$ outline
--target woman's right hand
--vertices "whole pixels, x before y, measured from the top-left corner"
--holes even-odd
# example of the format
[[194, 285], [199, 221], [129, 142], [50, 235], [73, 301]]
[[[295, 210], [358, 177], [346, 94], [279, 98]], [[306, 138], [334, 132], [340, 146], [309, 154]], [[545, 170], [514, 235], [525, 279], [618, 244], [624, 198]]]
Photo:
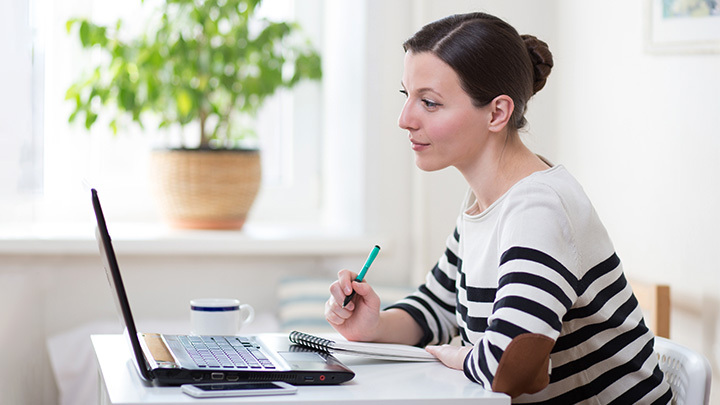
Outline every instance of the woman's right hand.
[[[372, 341], [377, 340], [377, 333], [380, 321], [380, 299], [368, 282], [355, 282], [356, 274], [348, 270], [341, 270], [338, 274], [338, 280], [331, 284], [330, 289], [331, 295], [325, 305], [325, 317], [335, 330], [349, 340], [358, 341]], [[342, 306], [346, 296], [351, 294], [354, 289], [356, 296], [344, 307]]]

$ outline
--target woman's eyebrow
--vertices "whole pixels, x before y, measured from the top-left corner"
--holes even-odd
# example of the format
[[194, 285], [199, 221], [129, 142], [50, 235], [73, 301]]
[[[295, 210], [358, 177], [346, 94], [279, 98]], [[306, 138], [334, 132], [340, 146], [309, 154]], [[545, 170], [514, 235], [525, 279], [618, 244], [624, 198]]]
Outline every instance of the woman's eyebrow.
[[[416, 93], [421, 94], [428, 93], [432, 93], [440, 97], [442, 96], [436, 91], [432, 88], [428, 87], [424, 87], [415, 91]], [[400, 84], [403, 90], [407, 90], [403, 82], [401, 80]]]
[[439, 93], [433, 89], [428, 87], [424, 87], [417, 90], [418, 93], [433, 93], [437, 95], [439, 95]]

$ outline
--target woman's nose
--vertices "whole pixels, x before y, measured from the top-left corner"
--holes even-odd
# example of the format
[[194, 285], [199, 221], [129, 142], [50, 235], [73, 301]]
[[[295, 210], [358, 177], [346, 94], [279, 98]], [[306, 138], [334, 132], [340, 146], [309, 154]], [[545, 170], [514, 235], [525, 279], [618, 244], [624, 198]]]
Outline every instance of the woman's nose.
[[407, 130], [415, 128], [413, 115], [411, 110], [409, 101], [406, 100], [405, 104], [404, 104], [398, 119], [398, 124], [400, 128]]

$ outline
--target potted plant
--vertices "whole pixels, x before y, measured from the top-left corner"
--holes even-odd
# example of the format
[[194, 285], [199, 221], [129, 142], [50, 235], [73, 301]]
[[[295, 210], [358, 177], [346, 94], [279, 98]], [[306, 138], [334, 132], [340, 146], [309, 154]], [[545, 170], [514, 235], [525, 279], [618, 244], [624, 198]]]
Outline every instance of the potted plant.
[[248, 148], [248, 141], [256, 138], [253, 129], [242, 123], [252, 120], [266, 98], [280, 88], [291, 88], [303, 79], [317, 79], [321, 77], [320, 57], [309, 42], [299, 39], [300, 28], [296, 23], [264, 21], [253, 16], [261, 0], [164, 0], [153, 15], [144, 32], [132, 38], [125, 38], [121, 19], [112, 27], [95, 24], [85, 19], [72, 19], [67, 22], [68, 33], [76, 30], [83, 48], [99, 49], [105, 59], [68, 88], [65, 98], [75, 103], [69, 122], [84, 118], [84, 126], [88, 130], [95, 124], [99, 114], [108, 114], [110, 128], [117, 134], [122, 123], [129, 121], [143, 126], [152, 120], [160, 131], [176, 126], [195, 129], [197, 135], [196, 144], [153, 151], [153, 170], [157, 175], [159, 196], [164, 203], [162, 210], [173, 226], [185, 228], [241, 228], [260, 185], [260, 158], [256, 144]]

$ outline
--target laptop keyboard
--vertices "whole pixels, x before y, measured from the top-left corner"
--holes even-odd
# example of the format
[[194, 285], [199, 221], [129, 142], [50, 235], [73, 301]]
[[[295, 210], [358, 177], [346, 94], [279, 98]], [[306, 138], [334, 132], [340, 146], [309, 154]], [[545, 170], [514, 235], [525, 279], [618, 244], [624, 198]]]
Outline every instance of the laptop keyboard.
[[275, 369], [275, 367], [269, 359], [259, 350], [258, 346], [248, 339], [240, 336], [180, 336], [179, 339], [187, 352], [200, 368], [221, 368], [244, 369]]

